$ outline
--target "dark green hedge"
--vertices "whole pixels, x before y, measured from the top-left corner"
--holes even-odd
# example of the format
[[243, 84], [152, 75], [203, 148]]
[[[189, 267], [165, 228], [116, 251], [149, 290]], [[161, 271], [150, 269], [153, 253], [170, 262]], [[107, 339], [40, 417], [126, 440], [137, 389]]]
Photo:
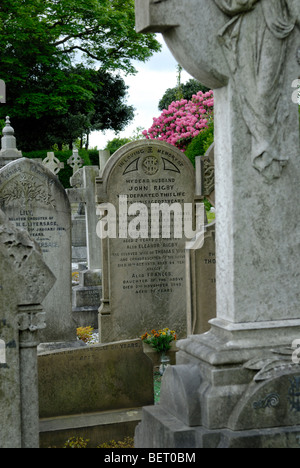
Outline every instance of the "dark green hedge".
[[[64, 163], [65, 167], [58, 172], [58, 177], [64, 188], [70, 188], [70, 178], [73, 174], [73, 169], [69, 166], [67, 162], [72, 154], [72, 150], [68, 151], [55, 151], [54, 153], [57, 158]], [[99, 152], [95, 150], [79, 150], [79, 155], [84, 161], [84, 165], [94, 165], [99, 166]], [[51, 152], [51, 150], [42, 150], [44, 151], [23, 152], [23, 156], [27, 158], [33, 159], [37, 158], [45, 160], [48, 152]]]

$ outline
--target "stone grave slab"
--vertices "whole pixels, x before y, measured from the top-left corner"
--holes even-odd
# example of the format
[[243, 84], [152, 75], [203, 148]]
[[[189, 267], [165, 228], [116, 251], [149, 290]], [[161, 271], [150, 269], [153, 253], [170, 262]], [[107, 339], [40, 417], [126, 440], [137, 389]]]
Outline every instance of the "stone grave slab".
[[142, 406], [154, 403], [153, 377], [153, 364], [143, 351], [142, 341], [138, 339], [104, 344], [93, 345], [85, 348], [60, 350], [40, 354], [38, 358], [39, 380], [39, 397], [41, 436], [41, 446], [57, 445], [58, 441], [65, 442], [70, 434], [80, 434], [84, 432], [86, 438], [95, 439], [97, 444], [118, 438], [121, 430], [133, 434], [134, 428], [140, 420]]

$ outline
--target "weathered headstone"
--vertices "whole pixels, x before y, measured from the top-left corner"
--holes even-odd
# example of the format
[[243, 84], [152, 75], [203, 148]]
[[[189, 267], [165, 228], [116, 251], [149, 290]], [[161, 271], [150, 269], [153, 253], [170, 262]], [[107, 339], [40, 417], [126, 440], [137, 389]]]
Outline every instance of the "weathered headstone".
[[86, 265], [87, 261], [87, 250], [86, 227], [86, 219], [85, 204], [83, 200], [82, 188], [83, 182], [83, 175], [81, 170], [78, 170], [70, 179], [71, 189], [66, 190], [71, 205], [72, 215], [72, 263]]
[[22, 152], [17, 149], [16, 143], [16, 139], [14, 135], [14, 130], [11, 126], [9, 117], [6, 117], [6, 125], [3, 130], [3, 136], [1, 140], [0, 163], [0, 168], [13, 161], [17, 159], [22, 158]]
[[[102, 442], [107, 442], [113, 439], [120, 440], [129, 433], [133, 434], [135, 427], [140, 420], [142, 406], [152, 404], [154, 400], [153, 387], [153, 368], [152, 361], [144, 354], [142, 340], [132, 340], [91, 346], [76, 350], [66, 350], [46, 353], [39, 355], [38, 361], [39, 377], [39, 402], [41, 422], [41, 445], [47, 447], [53, 445], [64, 444], [67, 438], [73, 435], [80, 435], [83, 431], [87, 439], [95, 439], [95, 446]], [[125, 434], [121, 436], [120, 432], [125, 430]]]
[[58, 280], [52, 290], [43, 303], [46, 314], [47, 328], [41, 335], [41, 342], [67, 342], [76, 340], [76, 326], [72, 319], [71, 296], [71, 218], [69, 201], [63, 188], [55, 175], [42, 165], [31, 160], [23, 158], [5, 166], [0, 172], [0, 207], [11, 221], [21, 230], [26, 231], [39, 245], [43, 253], [44, 260]]
[[85, 208], [84, 204], [80, 203], [77, 208], [77, 212], [72, 215], [72, 263], [81, 265], [86, 267], [87, 263], [87, 252], [86, 229], [86, 223]]
[[[198, 224], [200, 228], [196, 234], [195, 238], [186, 244], [186, 267], [187, 289], [187, 330], [188, 334], [199, 334], [207, 332], [210, 328], [209, 320], [216, 318], [216, 260], [215, 237], [215, 222], [208, 224], [205, 207], [203, 203], [202, 214], [202, 219]], [[207, 198], [213, 205], [215, 201], [214, 168], [214, 145], [213, 143], [204, 156], [195, 157], [196, 173], [196, 196], [197, 202], [202, 201]]]
[[[186, 336], [185, 269], [185, 235], [174, 231], [175, 222], [171, 222], [167, 233], [161, 232], [165, 222], [172, 218], [171, 213], [175, 203], [184, 214], [185, 203], [193, 207], [195, 187], [195, 172], [188, 158], [176, 148], [168, 144], [153, 140], [149, 141], [142, 140], [124, 146], [109, 159], [100, 178], [96, 179], [99, 209], [104, 215], [107, 205], [108, 215], [103, 217], [108, 219], [108, 230], [114, 226], [109, 226], [110, 211], [116, 210], [116, 236], [104, 235], [102, 240], [103, 260], [103, 295], [99, 318], [100, 341], [104, 342], [137, 337], [154, 328], [159, 329], [167, 327], [175, 330], [182, 337]], [[153, 229], [154, 219], [153, 208], [158, 210], [161, 205], [163, 215], [157, 230]], [[179, 228], [183, 228], [181, 218]]]
[[16, 228], [14, 224], [9, 223], [3, 212], [0, 210], [0, 255], [1, 261], [0, 284], [0, 435], [0, 448], [39, 448], [39, 418], [38, 397], [37, 346], [39, 342], [39, 333], [46, 326], [44, 313], [41, 304], [55, 282], [55, 278], [49, 269], [45, 264], [40, 251], [37, 246], [29, 237], [27, 233]]
[[73, 316], [78, 326], [93, 326], [93, 328], [98, 328], [98, 310], [100, 306], [101, 298], [101, 271], [102, 265], [101, 248], [99, 248], [99, 240], [96, 233], [97, 222], [95, 198], [95, 180], [99, 173], [99, 168], [96, 166], [86, 166], [77, 171], [70, 180], [72, 186], [77, 186], [72, 189], [67, 190], [68, 197], [72, 201], [77, 201], [84, 206], [85, 215], [84, 224], [86, 233], [87, 249], [87, 270], [79, 272], [79, 286], [74, 287], [72, 292], [73, 296]]
[[[144, 422], [137, 435], [136, 447], [165, 447], [166, 439], [170, 447], [176, 447], [176, 433], [184, 431], [190, 447], [253, 447], [297, 447], [300, 428], [300, 412], [296, 402], [299, 382], [299, 370], [292, 360], [292, 352], [287, 350], [300, 335], [300, 312], [299, 273], [300, 252], [299, 235], [300, 206], [295, 197], [299, 190], [300, 166], [298, 105], [294, 101], [292, 84], [299, 78], [300, 4], [292, 0], [190, 0], [189, 7], [177, 0], [136, 0], [137, 30], [145, 32], [162, 32], [166, 41], [179, 63], [203, 84], [214, 89], [216, 209], [216, 252], [217, 318], [211, 321], [211, 330], [205, 334], [192, 336], [178, 343], [177, 366], [167, 369], [163, 383], [159, 418], [156, 409], [145, 410]], [[285, 215], [287, 207], [293, 214], [292, 226], [286, 230]]]
[[187, 243], [186, 252], [187, 299], [187, 335], [204, 333], [210, 330], [210, 326], [209, 321], [216, 317], [216, 264], [215, 241], [215, 223], [208, 225], [207, 220], [203, 228], [203, 232], [199, 232], [191, 242]]

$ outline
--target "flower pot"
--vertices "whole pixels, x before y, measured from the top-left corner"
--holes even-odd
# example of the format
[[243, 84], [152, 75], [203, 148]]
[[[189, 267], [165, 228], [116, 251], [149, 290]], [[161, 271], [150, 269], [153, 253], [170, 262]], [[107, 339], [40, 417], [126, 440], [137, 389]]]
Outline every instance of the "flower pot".
[[159, 372], [162, 377], [166, 369], [170, 364], [170, 355], [169, 357], [168, 353], [161, 353], [160, 356], [160, 363]]
[[[161, 364], [160, 359], [160, 353], [153, 349], [150, 345], [143, 342], [143, 350], [146, 355], [152, 360], [153, 364], [153, 366], [159, 368], [160, 364]], [[166, 354], [170, 359], [170, 360], [169, 364], [174, 365], [176, 364], [176, 351], [177, 353], [176, 341], [171, 342], [171, 348]]]

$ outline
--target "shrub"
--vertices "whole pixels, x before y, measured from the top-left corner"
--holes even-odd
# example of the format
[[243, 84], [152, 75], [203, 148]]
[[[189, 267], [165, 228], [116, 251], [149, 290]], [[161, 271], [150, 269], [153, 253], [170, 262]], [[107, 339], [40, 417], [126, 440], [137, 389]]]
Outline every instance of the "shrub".
[[63, 448], [66, 449], [78, 449], [87, 448], [87, 446], [89, 442], [89, 440], [85, 440], [81, 437], [72, 437], [66, 441]]
[[152, 127], [148, 130], [143, 131], [143, 135], [148, 139], [156, 139], [167, 142], [178, 147], [181, 151], [185, 151], [189, 143], [205, 129], [208, 128], [208, 123], [212, 118], [213, 106], [214, 102], [213, 95], [213, 90], [206, 93], [199, 92], [189, 101], [183, 99], [172, 103], [168, 109], [163, 110], [162, 114], [158, 118], [154, 118]]
[[129, 138], [121, 138], [117, 137], [107, 143], [106, 150], [110, 151], [111, 156], [112, 155], [120, 148], [126, 144], [131, 142], [132, 140]]
[[104, 443], [98, 446], [97, 448], [117, 448], [121, 449], [130, 448], [134, 448], [134, 438], [127, 436], [129, 437], [125, 437], [123, 441], [119, 441], [117, 442], [113, 440], [107, 443]]

